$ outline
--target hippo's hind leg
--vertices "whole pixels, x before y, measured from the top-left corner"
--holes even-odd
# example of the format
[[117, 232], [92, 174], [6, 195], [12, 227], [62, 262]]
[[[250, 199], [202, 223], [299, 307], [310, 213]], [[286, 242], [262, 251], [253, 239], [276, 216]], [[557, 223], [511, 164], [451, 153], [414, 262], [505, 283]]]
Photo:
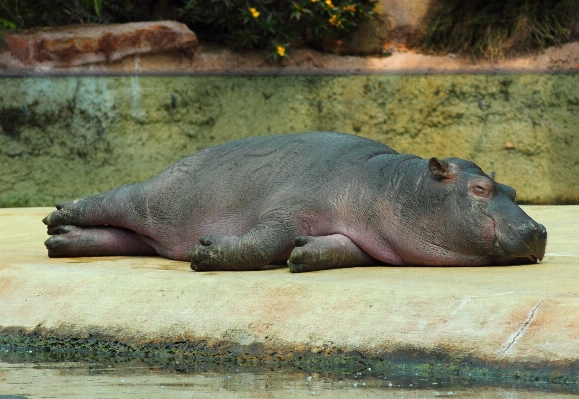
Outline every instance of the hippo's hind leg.
[[107, 206], [111, 207], [107, 200], [110, 192], [91, 196], [85, 198], [59, 204], [56, 205], [57, 210], [51, 213], [43, 219], [43, 223], [50, 227], [63, 225], [86, 226], [94, 226], [105, 225], [111, 222], [108, 219], [109, 214]]
[[135, 256], [156, 255], [155, 249], [141, 239], [139, 235], [133, 231], [122, 228], [109, 226], [107, 227], [82, 227], [67, 225], [48, 227], [48, 233], [52, 235], [45, 243], [49, 257], [66, 257], [119, 256]]
[[132, 186], [125, 185], [111, 191], [56, 205], [57, 210], [45, 217], [43, 221], [48, 227], [48, 234], [53, 236], [44, 242], [49, 252], [49, 257], [107, 256], [120, 255], [147, 255], [156, 254], [155, 250], [136, 233], [131, 223], [130, 213], [125, 210], [134, 208]]
[[49, 227], [65, 225], [82, 226], [91, 226], [118, 225], [132, 229], [132, 226], [126, 225], [130, 223], [130, 218], [139, 204], [135, 202], [140, 198], [147, 197], [142, 192], [142, 185], [123, 185], [113, 190], [103, 193], [76, 200], [63, 203], [56, 205], [57, 210], [51, 213], [43, 219], [43, 223]]
[[291, 272], [302, 272], [347, 267], [376, 265], [381, 263], [361, 249], [346, 236], [339, 234], [319, 237], [305, 236], [300, 236], [295, 238], [294, 243], [295, 247], [291, 253], [287, 263]]

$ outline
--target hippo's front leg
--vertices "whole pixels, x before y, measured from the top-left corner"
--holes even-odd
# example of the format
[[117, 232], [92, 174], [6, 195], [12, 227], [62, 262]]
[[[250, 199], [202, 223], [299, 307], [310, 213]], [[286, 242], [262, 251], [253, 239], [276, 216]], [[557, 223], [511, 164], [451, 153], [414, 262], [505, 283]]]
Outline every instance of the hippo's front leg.
[[376, 265], [382, 263], [377, 260], [366, 253], [347, 237], [340, 234], [334, 234], [332, 235], [319, 237], [305, 236], [296, 237], [294, 241], [295, 246], [287, 262], [289, 268], [292, 273], [347, 267]]
[[291, 248], [293, 239], [296, 235], [296, 229], [292, 223], [284, 223], [274, 219], [262, 221], [248, 232], [241, 237], [217, 235], [208, 235], [200, 237], [199, 241], [202, 245], [195, 246], [188, 254], [191, 260], [191, 269], [198, 271], [221, 270], [259, 270], [271, 263], [281, 253]]

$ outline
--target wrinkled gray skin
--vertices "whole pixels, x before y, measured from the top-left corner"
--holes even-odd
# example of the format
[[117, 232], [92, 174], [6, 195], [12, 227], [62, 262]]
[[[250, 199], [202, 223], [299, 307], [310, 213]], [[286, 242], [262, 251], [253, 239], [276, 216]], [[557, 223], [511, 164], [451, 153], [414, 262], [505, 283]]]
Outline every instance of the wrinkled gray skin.
[[380, 264], [403, 265], [501, 265], [535, 263], [544, 257], [547, 230], [528, 216], [514, 203], [515, 190], [494, 181], [472, 162], [459, 159], [424, 159], [411, 155], [397, 153], [386, 145], [361, 137], [338, 133], [314, 132], [243, 139], [212, 147], [185, 158], [150, 180], [134, 185], [125, 185], [109, 192], [62, 204], [43, 220], [52, 236], [45, 243], [50, 257], [122, 255], [159, 255], [172, 259], [190, 261], [193, 270], [258, 270], [269, 264], [287, 264], [292, 272]]

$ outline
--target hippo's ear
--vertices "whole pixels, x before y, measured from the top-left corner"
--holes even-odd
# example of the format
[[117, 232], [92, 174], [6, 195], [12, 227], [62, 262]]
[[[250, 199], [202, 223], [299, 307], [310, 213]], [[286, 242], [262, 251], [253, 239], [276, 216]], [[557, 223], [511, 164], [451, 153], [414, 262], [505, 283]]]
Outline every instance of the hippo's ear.
[[495, 180], [496, 172], [493, 171], [489, 173], [488, 176], [490, 179], [494, 181]]
[[450, 165], [445, 161], [434, 157], [429, 160], [428, 166], [430, 171], [433, 175], [442, 179], [451, 179], [455, 177], [455, 175], [451, 169]]

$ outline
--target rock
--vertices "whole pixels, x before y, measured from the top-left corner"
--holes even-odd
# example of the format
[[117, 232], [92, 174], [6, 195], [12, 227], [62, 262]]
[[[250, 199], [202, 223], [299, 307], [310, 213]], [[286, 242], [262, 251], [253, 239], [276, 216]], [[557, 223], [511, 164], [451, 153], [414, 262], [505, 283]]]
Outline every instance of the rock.
[[310, 45], [325, 52], [346, 55], [357, 55], [378, 54], [382, 52], [383, 45], [389, 33], [388, 24], [379, 14], [372, 19], [361, 23], [359, 29], [354, 32], [351, 37], [339, 39], [332, 35], [328, 37], [322, 38], [306, 37], [306, 42]]
[[12, 69], [22, 69], [45, 70], [53, 68], [61, 68], [98, 63], [110, 63], [131, 55], [181, 50], [194, 52], [198, 45], [197, 37], [186, 25], [173, 21], [159, 21], [104, 25], [92, 24], [39, 28], [17, 32], [5, 31], [2, 40], [6, 45], [0, 49], [0, 67]]
[[374, 10], [375, 14], [373, 18], [360, 24], [359, 29], [346, 39], [339, 39], [333, 36], [322, 38], [306, 37], [306, 42], [322, 51], [345, 55], [359, 55], [376, 54], [391, 55], [390, 42], [398, 46], [416, 42], [417, 38], [424, 35], [423, 20], [431, 6], [432, 0], [415, 0], [410, 2], [406, 0], [378, 0]]
[[402, 0], [379, 0], [376, 11], [380, 15], [387, 16], [389, 21], [389, 28], [392, 30], [403, 30], [409, 32], [413, 32], [422, 28], [423, 19], [427, 15], [428, 11], [431, 6], [432, 0], [416, 0], [412, 1]]

